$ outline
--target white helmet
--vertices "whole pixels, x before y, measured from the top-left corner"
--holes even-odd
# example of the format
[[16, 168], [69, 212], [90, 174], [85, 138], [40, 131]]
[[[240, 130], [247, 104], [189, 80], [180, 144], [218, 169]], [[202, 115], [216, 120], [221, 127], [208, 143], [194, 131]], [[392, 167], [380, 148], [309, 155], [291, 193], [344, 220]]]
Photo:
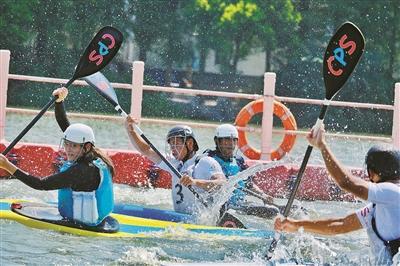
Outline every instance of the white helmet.
[[75, 143], [83, 144], [89, 142], [93, 144], [94, 146], [95, 140], [94, 134], [92, 128], [86, 125], [79, 123], [74, 123], [76, 124], [72, 124], [65, 130], [64, 135], [64, 139]]
[[233, 138], [238, 139], [238, 132], [235, 126], [234, 126], [230, 124], [222, 124], [216, 128], [215, 137], [216, 138], [226, 138], [230, 137]]

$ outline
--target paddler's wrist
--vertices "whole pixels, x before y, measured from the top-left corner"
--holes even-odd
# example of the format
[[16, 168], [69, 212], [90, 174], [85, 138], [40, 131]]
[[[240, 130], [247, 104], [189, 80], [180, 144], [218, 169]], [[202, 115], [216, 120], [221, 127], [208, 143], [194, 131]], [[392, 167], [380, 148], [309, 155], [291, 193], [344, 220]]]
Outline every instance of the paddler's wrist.
[[131, 133], [135, 133], [134, 126], [132, 123], [133, 122], [127, 122], [129, 121], [125, 120], [125, 127], [127, 131], [127, 132]]
[[328, 151], [328, 147], [326, 142], [324, 141], [322, 141], [318, 148], [320, 148], [318, 149], [322, 152], [320, 153], [324, 153]]
[[133, 124], [129, 124], [128, 127], [128, 131], [131, 133], [136, 133], [136, 131], [134, 129], [134, 125]]
[[10, 162], [9, 162], [5, 168], [4, 169], [12, 175], [16, 174], [15, 173], [18, 169], [17, 167]]
[[199, 186], [198, 180], [192, 178], [192, 184], [190, 185], [197, 187]]
[[299, 229], [303, 227], [304, 229], [304, 225], [303, 221], [289, 220], [290, 223], [294, 230], [294, 231], [298, 231]]

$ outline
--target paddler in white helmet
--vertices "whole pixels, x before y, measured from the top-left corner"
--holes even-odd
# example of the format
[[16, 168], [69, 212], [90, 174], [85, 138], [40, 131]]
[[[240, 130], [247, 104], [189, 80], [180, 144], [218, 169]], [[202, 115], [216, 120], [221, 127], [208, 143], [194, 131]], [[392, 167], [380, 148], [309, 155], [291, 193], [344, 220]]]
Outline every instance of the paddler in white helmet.
[[30, 175], [9, 162], [5, 156], [0, 155], [0, 167], [27, 185], [38, 190], [58, 190], [58, 209], [62, 217], [75, 222], [90, 226], [94, 226], [98, 225], [112, 212], [114, 204], [112, 178], [114, 173], [114, 169], [111, 159], [95, 146], [95, 137], [92, 128], [84, 124], [70, 124], [67, 118], [63, 102], [68, 93], [67, 89], [63, 87], [53, 91], [53, 96], [58, 96], [55, 106], [55, 113], [57, 122], [64, 133], [62, 140], [62, 144], [66, 154], [67, 160], [62, 166], [59, 173], [42, 178]]
[[365, 228], [370, 240], [370, 247], [375, 261], [372, 265], [391, 265], [394, 263], [393, 258], [397, 253], [399, 258], [400, 237], [400, 150], [382, 146], [373, 146], [366, 155], [365, 162], [369, 179], [368, 181], [354, 176], [340, 164], [326, 143], [324, 135], [325, 131], [323, 125], [322, 128], [314, 128], [308, 136], [309, 143], [320, 150], [324, 160], [328, 171], [336, 183], [343, 189], [351, 193], [355, 196], [368, 202], [366, 206], [344, 217], [313, 220], [296, 220], [288, 218], [284, 219], [279, 216], [275, 221], [275, 229], [281, 231], [296, 232], [301, 228], [307, 232], [325, 235], [333, 235], [351, 232]]
[[[238, 154], [238, 131], [235, 126], [228, 124], [222, 124], [215, 129], [214, 140], [216, 146], [215, 150], [207, 150], [203, 153], [215, 159], [220, 164], [227, 179], [248, 168], [248, 166], [243, 157]], [[274, 218], [279, 212], [279, 208], [267, 204], [273, 203], [273, 198], [265, 194], [257, 185], [252, 182], [251, 177], [247, 178], [249, 179], [239, 181], [236, 185], [237, 189], [234, 190], [231, 198], [230, 198], [226, 207], [241, 211], [248, 215], [253, 215], [265, 218]], [[256, 205], [247, 201], [246, 200], [246, 194], [250, 192], [254, 192], [263, 198], [265, 205]]]
[[168, 131], [166, 139], [166, 156], [168, 160], [183, 176], [180, 180], [167, 166], [156, 153], [133, 129], [132, 125], [138, 122], [132, 116], [128, 116], [126, 123], [126, 128], [131, 141], [135, 148], [163, 169], [171, 173], [172, 177], [172, 194], [174, 210], [181, 213], [197, 215], [200, 206], [193, 193], [186, 187], [192, 186], [203, 199], [209, 199], [213, 192], [217, 191], [226, 180], [226, 179], [219, 164], [212, 158], [205, 156], [200, 157], [197, 153], [199, 149], [195, 135], [191, 127], [184, 125], [179, 125], [175, 126]]

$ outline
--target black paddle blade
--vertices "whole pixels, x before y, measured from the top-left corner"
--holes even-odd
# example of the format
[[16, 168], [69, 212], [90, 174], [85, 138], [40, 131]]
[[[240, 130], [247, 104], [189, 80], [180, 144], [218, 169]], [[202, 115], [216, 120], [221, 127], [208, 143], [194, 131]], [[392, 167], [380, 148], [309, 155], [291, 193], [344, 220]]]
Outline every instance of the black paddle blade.
[[92, 40], [81, 57], [77, 67], [76, 68], [73, 78], [76, 79], [92, 74], [100, 70], [109, 63], [118, 51], [122, 43], [123, 39], [122, 33], [118, 30], [110, 26], [106, 26], [100, 30]]
[[118, 99], [114, 89], [111, 84], [105, 76], [100, 72], [97, 72], [93, 74], [85, 77], [83, 79], [91, 86], [102, 96], [114, 106], [114, 107], [118, 105]]
[[326, 90], [326, 99], [330, 100], [341, 88], [345, 83], [355, 68], [365, 48], [365, 42], [364, 37], [360, 30], [352, 22], [346, 22], [340, 27], [330, 41], [325, 52], [323, 68], [323, 74]]

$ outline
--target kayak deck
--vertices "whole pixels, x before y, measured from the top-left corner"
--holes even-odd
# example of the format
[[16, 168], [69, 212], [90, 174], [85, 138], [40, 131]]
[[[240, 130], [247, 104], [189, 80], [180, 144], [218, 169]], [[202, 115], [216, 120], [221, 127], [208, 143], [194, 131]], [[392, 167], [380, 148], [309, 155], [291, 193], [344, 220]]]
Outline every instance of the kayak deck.
[[[168, 237], [175, 232], [179, 232], [183, 229], [197, 234], [206, 235], [212, 234], [212, 235], [233, 238], [241, 237], [260, 238], [273, 238], [273, 231], [264, 230], [227, 228], [192, 224], [158, 220], [113, 213], [111, 216], [119, 222], [119, 231], [114, 233], [97, 232], [83, 229], [84, 228], [75, 228], [64, 225], [51, 223], [43, 220], [36, 219], [19, 214], [11, 210], [11, 203], [23, 203], [27, 201], [18, 200], [2, 199], [0, 202], [0, 219], [5, 219], [15, 221], [29, 227], [64, 232], [72, 234], [87, 236], [116, 237], [135, 237], [139, 238], [148, 237]], [[52, 208], [57, 207], [54, 204]]]

